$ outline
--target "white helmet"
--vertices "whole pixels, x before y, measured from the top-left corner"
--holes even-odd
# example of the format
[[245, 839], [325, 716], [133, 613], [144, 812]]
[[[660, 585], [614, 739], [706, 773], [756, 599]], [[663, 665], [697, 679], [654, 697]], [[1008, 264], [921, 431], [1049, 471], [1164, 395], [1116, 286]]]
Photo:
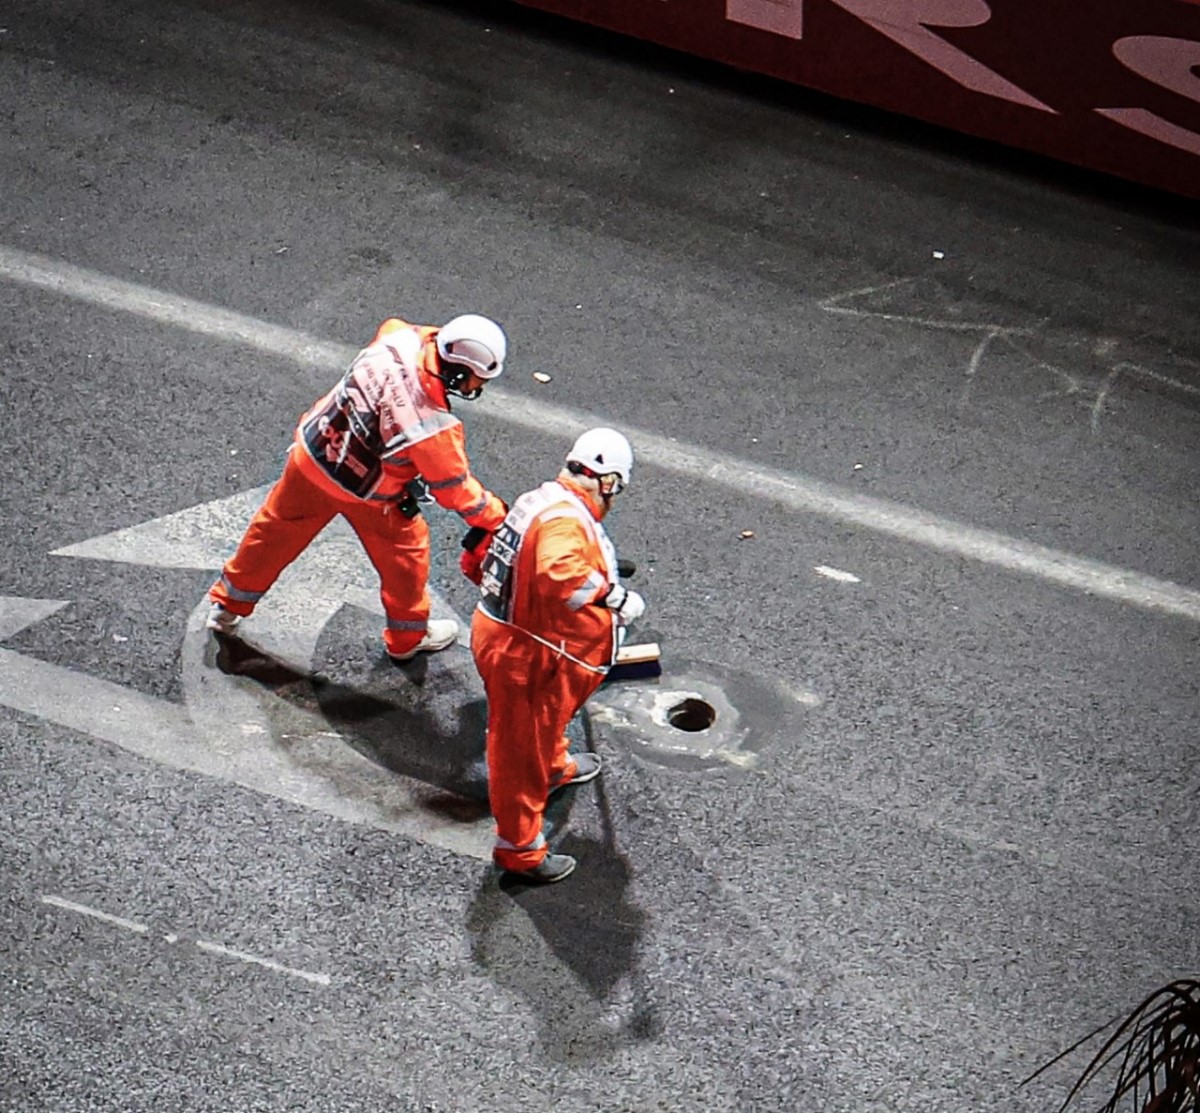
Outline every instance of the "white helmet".
[[620, 480], [619, 491], [629, 484], [631, 477], [633, 454], [629, 441], [618, 431], [605, 427], [589, 429], [579, 437], [566, 456], [566, 464], [576, 465], [595, 476], [617, 474]]
[[489, 318], [474, 314], [456, 316], [437, 332], [437, 347], [442, 360], [464, 366], [481, 379], [492, 380], [501, 374], [506, 354], [506, 337], [500, 326]]

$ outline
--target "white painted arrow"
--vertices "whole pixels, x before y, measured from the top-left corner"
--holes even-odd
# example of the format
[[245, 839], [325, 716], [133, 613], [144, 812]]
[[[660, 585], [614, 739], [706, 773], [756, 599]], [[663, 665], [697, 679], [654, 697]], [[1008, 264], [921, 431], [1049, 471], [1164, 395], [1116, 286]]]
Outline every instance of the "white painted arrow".
[[[442, 790], [377, 766], [352, 747], [320, 714], [297, 707], [250, 679], [227, 675], [213, 666], [214, 641], [203, 625], [208, 604], [199, 600], [189, 619], [181, 650], [182, 708], [96, 679], [0, 650], [0, 674], [7, 704], [106, 740], [150, 759], [214, 776], [345, 819], [395, 831], [475, 858], [490, 859], [493, 828], [489, 817], [470, 823], [452, 821], [425, 805]], [[283, 575], [246, 624], [255, 645], [305, 675], [311, 670], [314, 652], [325, 625], [345, 602], [382, 617], [376, 577], [350, 528], [336, 519]], [[218, 569], [267, 491], [264, 486], [55, 550], [53, 555], [170, 568]], [[7, 636], [64, 604], [12, 599], [0, 609], [0, 636]], [[452, 610], [434, 594], [434, 615], [455, 617]]]
[[[9, 707], [117, 745], [138, 755], [179, 768], [204, 771], [204, 753], [194, 728], [184, 708], [114, 683], [0, 648], [0, 700]], [[0, 596], [0, 636], [7, 638], [62, 608], [66, 602]]]
[[134, 526], [53, 550], [53, 555], [166, 568], [219, 569], [269, 488], [264, 486], [199, 505]]

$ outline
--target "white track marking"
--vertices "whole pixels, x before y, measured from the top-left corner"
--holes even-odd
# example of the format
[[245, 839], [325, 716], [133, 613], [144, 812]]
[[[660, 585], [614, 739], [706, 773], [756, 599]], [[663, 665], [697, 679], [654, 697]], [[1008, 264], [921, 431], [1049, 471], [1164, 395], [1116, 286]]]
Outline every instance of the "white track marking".
[[42, 288], [76, 300], [128, 313], [178, 328], [289, 358], [303, 366], [326, 368], [342, 365], [358, 350], [196, 301], [104, 275], [60, 261], [0, 245], [0, 276], [24, 285]]
[[1002, 333], [999, 328], [993, 327], [984, 334], [972, 355], [966, 370], [967, 377], [973, 377], [976, 373], [988, 348], [993, 340]]
[[[193, 940], [195, 947], [206, 952], [236, 959], [244, 963], [256, 965], [326, 987], [331, 984], [331, 977], [327, 974], [290, 967], [268, 959], [228, 947], [222, 944], [198, 939]], [[43, 895], [40, 899], [42, 903], [76, 913], [140, 935], [148, 935], [149, 929], [146, 925], [53, 895]], [[164, 933], [163, 940], [172, 945], [180, 940], [180, 936], [174, 933]]]
[[852, 583], [857, 583], [861, 582], [860, 578], [851, 572], [841, 570], [827, 566], [822, 565], [820, 566], [815, 566], [814, 571], [820, 575], [827, 578], [843, 582]]
[[204, 951], [236, 959], [243, 962], [264, 967], [271, 970], [324, 986], [331, 985], [331, 977], [327, 974], [288, 967], [273, 961], [227, 947], [221, 944], [196, 939], [195, 946]]
[[1103, 415], [1107, 398], [1121, 373], [1117, 367], [1109, 372], [1097, 393], [1091, 409], [1091, 428], [1093, 433], [1099, 432], [1100, 420]]
[[5, 640], [29, 626], [41, 621], [68, 605], [68, 601], [35, 599], [0, 595], [0, 640]]
[[[209, 761], [185, 708], [114, 683], [5, 649], [0, 649], [0, 704], [121, 747], [140, 756], [181, 769], [205, 772]], [[4, 615], [6, 600], [0, 597], [0, 616]]]
[[[1080, 377], [1034, 354], [1028, 347], [1009, 336], [1004, 336], [1004, 340], [1012, 349], [1030, 362], [1033, 366], [1054, 376], [1060, 381], [1062, 394], [1067, 396], [1084, 393], [1087, 388]], [[1051, 395], [1058, 393], [1052, 390], [1047, 393]]]
[[[206, 600], [200, 601], [190, 617], [181, 652], [185, 704], [179, 705], [76, 670], [72, 670], [0, 647], [0, 705], [109, 743], [151, 761], [230, 782], [343, 819], [398, 833], [483, 861], [491, 860], [492, 829], [489, 816], [468, 824], [427, 808], [422, 801], [439, 791], [373, 763], [330, 733], [324, 719], [308, 720], [303, 761], [274, 738], [268, 714], [254, 697], [255, 688], [204, 665]], [[304, 614], [314, 621], [320, 591], [329, 585], [304, 573], [320, 551], [309, 551], [298, 563], [291, 579], [273, 592], [274, 599], [263, 610], [268, 616], [309, 585]], [[63, 606], [62, 602], [0, 597], [0, 637], [6, 637]], [[285, 622], [274, 625], [281, 645], [294, 648], [313, 636], [312, 629]], [[379, 608], [377, 595], [345, 593], [348, 600], [366, 608]], [[439, 599], [437, 614], [449, 611]], [[292, 720], [307, 718], [297, 711]]]
[[957, 321], [898, 313], [891, 313], [869, 308], [860, 308], [842, 303], [912, 283], [914, 279], [904, 278], [873, 286], [861, 288], [827, 296], [819, 302], [820, 308], [830, 313], [848, 316], [876, 319], [896, 323], [908, 323], [936, 330], [956, 332], [984, 332], [989, 340], [997, 336], [1031, 336], [1034, 330], [1026, 327], [1005, 326], [992, 322]]
[[[762, 468], [742, 459], [622, 425], [643, 463], [727, 488], [737, 494], [771, 500], [793, 511], [820, 515], [949, 554], [1012, 571], [1115, 601], [1200, 622], [1200, 591], [1128, 570], [963, 524], [899, 504], [855, 494], [802, 475]], [[0, 277], [289, 358], [302, 365], [329, 369], [345, 365], [357, 349], [94, 272], [0, 245]], [[485, 403], [487, 415], [542, 434], [555, 427], [564, 438], [613, 419], [536, 402], [491, 386]], [[1030, 333], [1025, 329], [882, 315], [893, 319], [958, 331], [983, 331], [1006, 337]], [[822, 306], [831, 311], [855, 312], [833, 306], [831, 297]]]
[[[441, 790], [388, 769], [360, 754], [318, 713], [289, 708], [288, 728], [304, 745], [283, 742], [272, 716], [279, 714], [278, 701], [254, 683], [242, 683], [205, 664], [207, 599], [194, 608], [181, 649], [181, 676], [184, 703], [214, 767], [225, 770], [224, 778], [340, 818], [396, 832], [480, 861], [490, 861], [494, 836], [491, 815], [467, 822], [429, 807], [429, 800], [440, 795]], [[291, 567], [289, 576], [278, 581], [257, 611], [246, 636], [281, 660], [295, 662], [301, 674], [308, 673], [320, 633], [343, 599], [383, 619], [377, 589], [364, 587], [359, 593], [337, 582], [338, 570], [357, 566], [330, 559], [329, 542], [317, 542]], [[434, 617], [458, 617], [438, 596], [434, 599]], [[330, 595], [331, 585], [338, 585], [337, 595]]]
[[121, 928], [137, 934], [146, 934], [149, 930], [147, 926], [70, 901], [51, 895], [45, 895], [40, 898], [42, 903], [53, 906], [92, 918]]
[[[963, 395], [963, 401], [993, 339], [1001, 338], [1037, 366], [1054, 374], [1064, 382], [1066, 394], [1076, 394], [1088, 389], [1080, 378], [1036, 356], [1020, 343], [1019, 338], [1036, 336], [1036, 329], [981, 322], [967, 322], [886, 312], [877, 309], [849, 306], [842, 303], [912, 283], [914, 279], [906, 278], [827, 296], [819, 304], [822, 309], [830, 313], [909, 324], [936, 330], [960, 332], [985, 332], [984, 336], [972, 354], [965, 372], [967, 382]], [[1111, 364], [1090, 407], [1092, 433], [1098, 432], [1107, 400], [1121, 375], [1150, 379], [1185, 395], [1200, 396], [1200, 388], [1155, 370], [1126, 361]], [[1117, 344], [1111, 337], [1096, 340], [1095, 354], [1106, 360]]]

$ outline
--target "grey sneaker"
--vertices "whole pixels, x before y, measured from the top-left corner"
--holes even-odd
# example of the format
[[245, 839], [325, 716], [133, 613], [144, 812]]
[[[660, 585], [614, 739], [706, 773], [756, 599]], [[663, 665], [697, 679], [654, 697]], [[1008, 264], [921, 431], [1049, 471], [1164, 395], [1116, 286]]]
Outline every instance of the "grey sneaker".
[[576, 859], [569, 855], [548, 853], [536, 867], [524, 871], [508, 870], [504, 871], [506, 876], [529, 884], [549, 884], [563, 880], [573, 872], [577, 864]]
[[601, 770], [601, 760], [598, 754], [590, 752], [582, 752], [571, 755], [577, 767], [576, 773], [570, 778], [556, 778], [551, 782], [549, 793], [552, 794], [569, 785], [576, 785], [588, 782], [598, 776]]
[[227, 610], [221, 604], [213, 602], [210, 607], [209, 613], [206, 619], [205, 625], [207, 629], [229, 636], [234, 635], [242, 617]]
[[458, 623], [452, 619], [432, 619], [428, 622], [426, 635], [414, 648], [402, 654], [388, 654], [393, 663], [407, 663], [421, 653], [437, 652], [450, 646], [457, 640], [459, 632]]

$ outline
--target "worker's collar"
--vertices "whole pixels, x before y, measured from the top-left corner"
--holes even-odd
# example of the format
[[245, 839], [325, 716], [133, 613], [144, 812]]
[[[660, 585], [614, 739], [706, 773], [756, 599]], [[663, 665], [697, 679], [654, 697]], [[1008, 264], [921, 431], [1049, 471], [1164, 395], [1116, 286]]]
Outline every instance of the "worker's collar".
[[557, 482], [578, 497], [587, 507], [598, 522], [603, 518], [607, 509], [601, 496], [590, 486], [585, 486], [573, 478], [566, 478], [558, 477]]

